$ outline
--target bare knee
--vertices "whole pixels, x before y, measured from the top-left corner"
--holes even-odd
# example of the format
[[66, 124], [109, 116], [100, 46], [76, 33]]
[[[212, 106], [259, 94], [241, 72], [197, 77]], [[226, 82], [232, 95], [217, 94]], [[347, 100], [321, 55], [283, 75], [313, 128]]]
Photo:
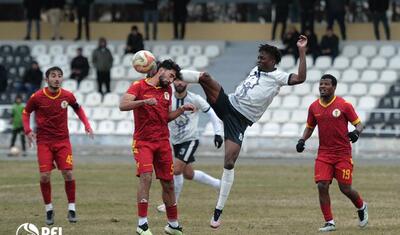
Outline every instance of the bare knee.
[[208, 83], [213, 80], [210, 74], [206, 72], [204, 72], [200, 75], [199, 79], [199, 83]]
[[174, 192], [174, 185], [173, 180], [167, 181], [163, 180], [161, 181], [162, 183], [162, 188], [164, 192], [169, 193]]
[[320, 193], [321, 192], [328, 192], [329, 188], [329, 183], [327, 182], [318, 182], [317, 186]]
[[141, 174], [140, 177], [140, 182], [144, 184], [150, 184], [152, 180], [152, 174]]
[[352, 190], [351, 185], [341, 185], [340, 183], [339, 188], [340, 190], [343, 194], [348, 195], [350, 194]]
[[183, 172], [183, 174], [184, 178], [188, 180], [192, 180], [194, 175], [193, 172], [185, 172], [187, 171]]
[[43, 172], [45, 173], [41, 173], [40, 176], [40, 182], [42, 183], [46, 183], [50, 182], [50, 178], [51, 174], [50, 172]]
[[67, 171], [62, 171], [62, 175], [63, 175], [65, 181], [70, 181], [74, 180], [73, 175], [71, 170], [65, 170]]

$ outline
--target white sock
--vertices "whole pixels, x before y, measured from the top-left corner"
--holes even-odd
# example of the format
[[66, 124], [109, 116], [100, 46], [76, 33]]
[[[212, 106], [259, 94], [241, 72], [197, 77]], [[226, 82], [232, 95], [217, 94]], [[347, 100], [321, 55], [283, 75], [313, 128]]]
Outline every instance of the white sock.
[[184, 69], [180, 71], [182, 76], [182, 80], [189, 83], [197, 83], [199, 82], [199, 78], [201, 73], [197, 71], [190, 70], [186, 70]]
[[45, 207], [46, 212], [52, 210], [53, 210], [53, 207], [52, 203], [48, 203], [50, 204], [46, 204]]
[[222, 210], [229, 195], [234, 179], [234, 169], [229, 170], [224, 168], [223, 173], [221, 179], [221, 186], [218, 200], [216, 208]]
[[365, 209], [366, 204], [363, 200], [363, 204], [360, 209], [359, 207], [358, 210], [362, 210]]
[[184, 179], [182, 174], [178, 175], [174, 175], [174, 188], [176, 203], [178, 202], [179, 197], [182, 190]]
[[68, 210], [71, 210], [75, 211], [75, 203], [68, 203]]
[[172, 220], [174, 221], [168, 220], [168, 222], [171, 226], [175, 228], [179, 226], [179, 224], [177, 220]]
[[139, 217], [138, 221], [138, 225], [140, 226], [146, 223], [148, 223], [147, 217]]
[[201, 183], [206, 184], [218, 189], [220, 188], [220, 180], [213, 177], [209, 175], [202, 171], [198, 170], [194, 170], [194, 173], [193, 180]]
[[335, 225], [335, 224], [334, 220], [331, 220], [326, 222], [329, 223]]

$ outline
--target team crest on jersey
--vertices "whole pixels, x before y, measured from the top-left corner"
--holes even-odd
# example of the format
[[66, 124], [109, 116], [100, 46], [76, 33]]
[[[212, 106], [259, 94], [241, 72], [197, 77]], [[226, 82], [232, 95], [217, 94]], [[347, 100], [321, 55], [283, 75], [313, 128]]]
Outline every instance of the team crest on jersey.
[[68, 102], [65, 100], [61, 102], [61, 107], [65, 109], [66, 108], [68, 107]]
[[248, 91], [253, 88], [257, 85], [259, 85], [259, 80], [260, 78], [259, 73], [260, 72], [256, 71], [252, 74], [251, 74], [242, 82], [241, 87], [239, 93], [239, 97], [244, 97], [246, 96]]
[[336, 118], [340, 116], [341, 115], [341, 111], [338, 109], [334, 109], [332, 113], [332, 115]]
[[164, 92], [164, 98], [167, 100], [171, 99], [170, 98], [170, 96], [168, 92]]

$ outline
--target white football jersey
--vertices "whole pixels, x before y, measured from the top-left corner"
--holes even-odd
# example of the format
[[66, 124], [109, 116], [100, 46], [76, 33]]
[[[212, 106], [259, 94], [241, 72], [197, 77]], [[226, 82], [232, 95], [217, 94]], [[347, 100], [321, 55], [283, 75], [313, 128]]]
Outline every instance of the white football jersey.
[[249, 120], [253, 122], [253, 123], [259, 120], [262, 115], [266, 110], [271, 103], [274, 97], [279, 93], [280, 87], [287, 85], [289, 80], [290, 74], [276, 69], [270, 72], [259, 71], [257, 66], [252, 69], [250, 73], [246, 79], [240, 83], [235, 92], [229, 95], [229, 99], [234, 108], [238, 111]]
[[187, 95], [181, 99], [176, 98], [175, 94], [172, 95], [171, 111], [175, 111], [176, 109], [184, 104], [189, 103], [193, 104], [197, 110], [194, 112], [185, 111], [185, 112], [173, 121], [169, 122], [170, 138], [172, 145], [178, 144], [189, 141], [199, 139], [198, 127], [199, 115], [199, 111], [208, 112], [211, 107], [201, 96], [187, 91]]

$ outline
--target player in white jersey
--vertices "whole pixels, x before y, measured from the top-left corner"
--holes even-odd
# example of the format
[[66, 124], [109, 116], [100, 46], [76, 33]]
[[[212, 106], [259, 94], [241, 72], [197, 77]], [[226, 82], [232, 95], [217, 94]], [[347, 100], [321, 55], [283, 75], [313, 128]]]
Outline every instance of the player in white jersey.
[[[186, 112], [173, 121], [169, 122], [170, 138], [174, 151], [174, 187], [176, 202], [178, 199], [182, 190], [184, 179], [192, 180], [209, 185], [217, 189], [220, 187], [220, 180], [213, 177], [200, 170], [194, 170], [192, 164], [195, 160], [194, 154], [198, 146], [199, 142], [198, 124], [200, 111], [208, 114], [213, 126], [214, 132], [214, 143], [217, 148], [220, 148], [223, 142], [222, 136], [223, 134], [223, 129], [222, 122], [218, 118], [214, 111], [206, 101], [201, 96], [188, 91], [187, 90], [187, 83], [181, 80], [175, 80], [174, 85], [175, 91], [172, 99], [171, 112], [177, 109], [181, 106], [187, 103], [193, 104], [196, 108], [196, 112]], [[158, 212], [165, 212], [165, 205], [162, 204], [157, 207]]]
[[281, 61], [281, 54], [277, 48], [268, 44], [260, 45], [259, 50], [257, 66], [253, 68], [247, 78], [239, 85], [234, 93], [228, 96], [224, 91], [221, 85], [207, 73], [202, 73], [195, 71], [185, 70], [181, 70], [183, 80], [194, 83], [199, 83], [202, 87], [212, 108], [213, 108], [218, 116], [224, 122], [225, 152], [224, 165], [219, 196], [217, 204], [210, 222], [211, 228], [217, 228], [221, 225], [220, 217], [234, 180], [234, 166], [239, 154], [242, 142], [246, 128], [258, 120], [266, 110], [275, 96], [279, 93], [280, 87], [287, 85], [294, 85], [303, 83], [306, 79], [306, 55], [307, 37], [300, 35], [297, 45], [299, 52], [298, 74], [290, 74], [277, 70], [276, 65]]

